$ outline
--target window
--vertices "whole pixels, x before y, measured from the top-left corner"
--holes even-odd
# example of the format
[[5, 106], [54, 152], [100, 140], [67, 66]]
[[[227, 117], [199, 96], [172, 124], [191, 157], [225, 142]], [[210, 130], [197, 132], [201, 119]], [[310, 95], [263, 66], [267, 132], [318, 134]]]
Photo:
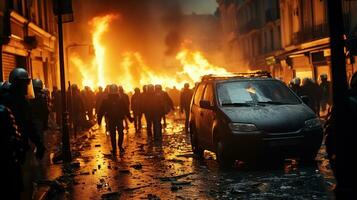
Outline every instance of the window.
[[284, 85], [278, 81], [238, 81], [234, 82], [222, 83], [217, 85], [217, 89], [219, 101], [219, 104], [223, 106], [227, 105], [229, 106], [233, 104], [252, 104], [265, 103], [288, 104], [299, 104], [300, 102], [288, 88]]
[[214, 104], [214, 101], [213, 88], [212, 84], [208, 84], [206, 87], [203, 97], [203, 100], [208, 101], [209, 101], [211, 106], [215, 105]]
[[200, 99], [201, 101], [202, 94], [204, 90], [205, 86], [205, 84], [200, 84], [197, 89], [195, 93], [194, 102], [195, 105], [199, 105]]

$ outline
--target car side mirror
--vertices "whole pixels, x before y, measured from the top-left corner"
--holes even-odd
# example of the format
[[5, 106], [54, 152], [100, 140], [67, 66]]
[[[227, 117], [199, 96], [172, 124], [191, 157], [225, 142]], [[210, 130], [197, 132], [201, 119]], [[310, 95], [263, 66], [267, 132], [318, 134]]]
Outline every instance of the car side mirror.
[[200, 103], [200, 107], [206, 109], [212, 109], [212, 107], [209, 101], [205, 100], [201, 100]]
[[306, 104], [310, 103], [309, 102], [309, 97], [307, 96], [301, 96], [301, 100]]

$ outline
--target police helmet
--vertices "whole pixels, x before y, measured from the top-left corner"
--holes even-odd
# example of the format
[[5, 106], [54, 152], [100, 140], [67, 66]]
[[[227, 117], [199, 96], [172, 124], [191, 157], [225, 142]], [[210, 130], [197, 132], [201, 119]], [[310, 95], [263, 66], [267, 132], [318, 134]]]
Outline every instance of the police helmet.
[[162, 90], [162, 86], [160, 84], [156, 84], [158, 85], [155, 85], [155, 90], [160, 91]]
[[9, 75], [9, 81], [11, 84], [15, 84], [20, 83], [18, 82], [25, 83], [27, 86], [30, 82], [30, 80], [28, 72], [25, 69], [21, 68], [16, 68], [12, 70]]
[[43, 82], [39, 79], [33, 79], [32, 82], [34, 88], [37, 89], [43, 89]]
[[147, 86], [147, 91], [149, 92], [153, 92], [154, 90], [154, 85], [150, 84]]
[[109, 89], [109, 94], [117, 94], [118, 92], [118, 86], [115, 84], [113, 84], [109, 86], [108, 91]]
[[325, 73], [324, 73], [320, 75], [320, 79], [323, 80], [327, 80], [328, 79], [328, 75]]

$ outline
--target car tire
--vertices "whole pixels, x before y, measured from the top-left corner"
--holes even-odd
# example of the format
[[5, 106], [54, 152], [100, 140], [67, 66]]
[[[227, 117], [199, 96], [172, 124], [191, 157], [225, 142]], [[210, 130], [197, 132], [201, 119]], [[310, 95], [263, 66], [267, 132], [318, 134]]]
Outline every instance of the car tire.
[[192, 127], [190, 131], [191, 135], [190, 133], [191, 139], [191, 147], [194, 154], [196, 156], [200, 158], [202, 158], [204, 154], [204, 150], [201, 146], [200, 148], [197, 138], [197, 134], [195, 129], [193, 128]]
[[235, 164], [235, 159], [234, 159], [227, 155], [225, 142], [224, 142], [220, 140], [220, 141], [217, 142], [216, 147], [216, 157], [217, 161], [221, 167], [233, 167], [234, 162]]

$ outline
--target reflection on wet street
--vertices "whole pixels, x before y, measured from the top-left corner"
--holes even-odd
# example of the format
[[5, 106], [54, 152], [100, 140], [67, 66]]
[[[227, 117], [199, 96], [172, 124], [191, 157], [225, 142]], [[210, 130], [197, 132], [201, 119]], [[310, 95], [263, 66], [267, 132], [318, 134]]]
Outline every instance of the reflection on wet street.
[[77, 143], [72, 147], [76, 161], [71, 165], [78, 168], [70, 173], [74, 181], [61, 198], [71, 199], [206, 199], [328, 199], [332, 189], [334, 181], [325, 156], [324, 148], [322, 148], [318, 157], [318, 167], [300, 165], [296, 160], [286, 160], [281, 163], [268, 160], [257, 168], [244, 163], [237, 163], [237, 167], [230, 169], [220, 169], [215, 160], [214, 153], [205, 152], [205, 158], [200, 160], [194, 157], [191, 150], [189, 136], [183, 132], [183, 121], [175, 120], [170, 117], [165, 131], [162, 143], [153, 143], [144, 130], [136, 134], [132, 125], [125, 134], [124, 147], [126, 151], [124, 155], [111, 156], [110, 138], [105, 134], [104, 127], [94, 127], [88, 132], [81, 136]]

